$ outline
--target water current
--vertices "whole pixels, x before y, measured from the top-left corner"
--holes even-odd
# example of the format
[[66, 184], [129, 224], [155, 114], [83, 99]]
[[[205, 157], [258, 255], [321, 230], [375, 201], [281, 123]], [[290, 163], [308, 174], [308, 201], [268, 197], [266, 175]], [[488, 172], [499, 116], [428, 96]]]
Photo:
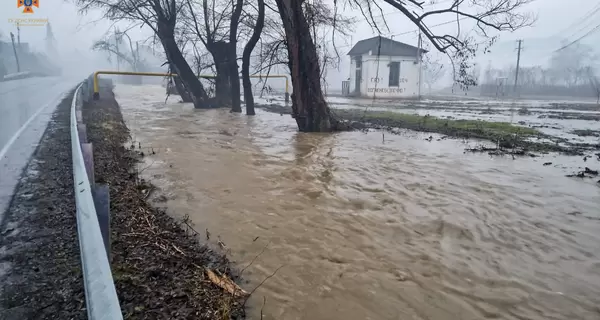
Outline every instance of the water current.
[[600, 188], [593, 182], [566, 178], [563, 170], [541, 164], [550, 160], [574, 166], [584, 166], [583, 160], [552, 155], [523, 159], [462, 153], [467, 142], [459, 140], [424, 141], [430, 134], [407, 131], [398, 137], [378, 132], [363, 133], [313, 134], [298, 133], [291, 117], [259, 111], [255, 117], [230, 113], [226, 110], [194, 110], [191, 105], [164, 100], [164, 89], [158, 86], [131, 87], [118, 85], [115, 93], [133, 137], [150, 154], [140, 166], [144, 175], [161, 189], [169, 212], [177, 216], [189, 215], [199, 231], [209, 230], [213, 241], [221, 240], [238, 266], [245, 269], [243, 286], [248, 292], [277, 270], [274, 276], [265, 281], [251, 296], [249, 315], [252, 319], [266, 319], [545, 319], [600, 319]]

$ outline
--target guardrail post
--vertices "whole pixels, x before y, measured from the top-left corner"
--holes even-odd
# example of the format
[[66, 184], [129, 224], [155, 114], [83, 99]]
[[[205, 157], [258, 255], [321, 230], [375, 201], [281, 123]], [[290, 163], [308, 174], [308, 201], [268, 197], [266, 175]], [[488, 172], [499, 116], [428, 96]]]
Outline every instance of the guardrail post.
[[285, 103], [288, 103], [289, 101], [290, 96], [288, 92], [285, 92]]
[[84, 80], [82, 83], [82, 89], [80, 91], [81, 99], [82, 103], [87, 101], [86, 92], [87, 94], [87, 80]]
[[84, 161], [84, 163], [87, 175], [89, 179], [90, 187], [91, 185], [93, 190], [93, 188], [95, 180], [94, 172], [93, 155], [93, 150], [92, 143], [81, 143], [81, 148]]
[[95, 207], [100, 228], [108, 260], [111, 261], [111, 252], [110, 229], [110, 205], [109, 186], [106, 184], [96, 184], [92, 189], [92, 194]]
[[80, 143], [87, 143], [87, 132], [86, 125], [82, 123], [78, 123], [77, 126], [78, 135], [80, 140]]

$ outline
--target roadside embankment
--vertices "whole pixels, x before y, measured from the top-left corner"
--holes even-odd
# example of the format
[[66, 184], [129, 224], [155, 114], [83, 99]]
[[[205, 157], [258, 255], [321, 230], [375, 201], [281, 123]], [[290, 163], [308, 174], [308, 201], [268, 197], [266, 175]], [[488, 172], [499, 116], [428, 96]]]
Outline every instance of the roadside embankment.
[[69, 121], [72, 96], [72, 92], [59, 104], [37, 148], [24, 171], [0, 227], [0, 319], [12, 320], [35, 319], [86, 319], [84, 290], [81, 271], [74, 198]]
[[111, 88], [107, 86], [101, 86], [101, 99], [84, 106], [83, 115], [87, 128], [88, 140], [93, 143], [96, 181], [109, 184], [111, 199], [112, 272], [124, 317], [130, 319], [226, 319], [243, 317], [243, 297], [245, 293], [230, 280], [233, 276], [229, 261], [220, 251], [198, 241], [199, 234], [185, 221], [178, 222], [160, 209], [152, 207], [147, 201], [154, 187], [139, 177], [138, 163], [143, 154], [135, 144], [131, 144], [129, 133]]

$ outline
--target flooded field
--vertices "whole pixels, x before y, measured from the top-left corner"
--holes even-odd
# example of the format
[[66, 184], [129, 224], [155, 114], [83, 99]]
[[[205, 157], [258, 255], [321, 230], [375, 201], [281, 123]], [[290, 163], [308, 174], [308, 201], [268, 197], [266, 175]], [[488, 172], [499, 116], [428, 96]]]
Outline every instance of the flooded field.
[[[333, 134], [299, 134], [291, 117], [257, 110], [255, 118], [231, 113], [227, 110], [194, 110], [192, 106], [164, 100], [164, 89], [158, 86], [130, 87], [117, 85], [115, 92], [135, 143], [147, 154], [139, 171], [161, 189], [154, 201], [176, 216], [189, 215], [199, 232], [209, 231], [211, 241], [221, 241], [242, 270], [247, 292], [258, 286], [249, 301], [249, 318], [276, 319], [594, 319], [600, 318], [600, 189], [595, 180], [568, 178], [564, 175], [583, 167], [600, 168], [600, 161], [550, 154], [534, 158], [491, 157], [486, 154], [463, 154], [464, 147], [478, 142], [449, 139], [424, 143], [425, 134], [410, 131], [383, 138], [381, 132], [348, 132]], [[547, 161], [560, 164], [543, 166]]]

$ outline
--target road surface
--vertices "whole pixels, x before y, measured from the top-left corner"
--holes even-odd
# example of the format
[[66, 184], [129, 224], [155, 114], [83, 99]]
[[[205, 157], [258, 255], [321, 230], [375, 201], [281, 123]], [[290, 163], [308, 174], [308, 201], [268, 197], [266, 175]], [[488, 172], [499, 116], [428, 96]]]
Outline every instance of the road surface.
[[74, 88], [79, 80], [60, 77], [36, 77], [31, 78], [0, 82], [0, 223], [3, 219], [4, 212], [8, 206], [14, 189], [17, 184], [23, 169], [37, 145], [57, 105], [68, 91]]

